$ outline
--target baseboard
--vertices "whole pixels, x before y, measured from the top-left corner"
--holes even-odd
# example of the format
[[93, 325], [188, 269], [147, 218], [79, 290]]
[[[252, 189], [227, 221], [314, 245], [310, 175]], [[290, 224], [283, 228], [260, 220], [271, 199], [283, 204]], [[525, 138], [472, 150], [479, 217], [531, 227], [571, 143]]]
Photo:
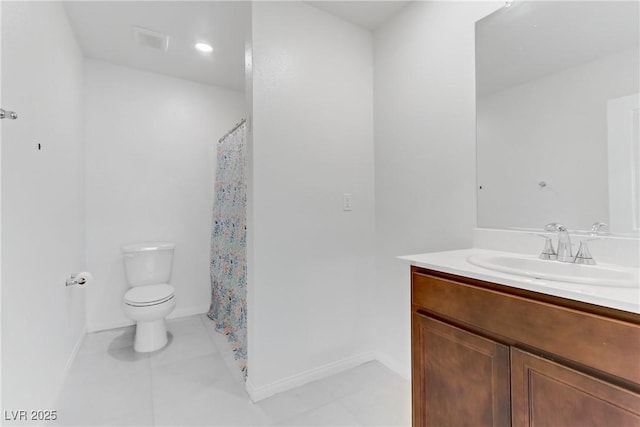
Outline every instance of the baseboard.
[[406, 380], [410, 380], [411, 374], [411, 368], [401, 363], [385, 354], [376, 351], [375, 355], [375, 359], [382, 364]]
[[88, 327], [88, 332], [91, 333], [120, 328], [130, 326], [136, 323], [129, 319], [119, 319], [114, 321], [108, 322], [104, 322], [96, 324], [90, 324]]
[[[246, 389], [252, 401], [257, 402], [278, 393], [286, 391], [303, 385], [341, 372], [352, 368], [364, 363], [375, 359], [374, 353], [370, 352], [366, 352], [347, 358], [305, 371], [262, 386], [256, 386], [249, 377], [246, 382]], [[249, 376], [251, 371], [249, 369]]]
[[[90, 333], [131, 326], [135, 324], [132, 320], [125, 318], [116, 320], [89, 325], [88, 332]], [[207, 305], [202, 305], [190, 307], [174, 310], [166, 319], [172, 319], [207, 313], [209, 307], [208, 303]]]
[[209, 308], [209, 304], [204, 305], [195, 306], [182, 309], [178, 309], [173, 311], [166, 319], [171, 319], [203, 314], [208, 312]]
[[49, 407], [56, 408], [57, 400], [61, 393], [72, 366], [83, 343], [88, 333], [88, 329], [86, 324], [82, 329], [78, 338], [67, 361], [63, 370], [61, 382], [58, 385], [54, 398], [54, 402]]

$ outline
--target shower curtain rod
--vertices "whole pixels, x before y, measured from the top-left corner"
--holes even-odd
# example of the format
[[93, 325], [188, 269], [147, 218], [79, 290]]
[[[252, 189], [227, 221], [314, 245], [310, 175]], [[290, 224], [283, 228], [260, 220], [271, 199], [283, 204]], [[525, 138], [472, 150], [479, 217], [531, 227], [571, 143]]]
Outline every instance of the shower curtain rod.
[[234, 126], [234, 127], [222, 136], [218, 141], [219, 143], [221, 142], [228, 136], [236, 130], [246, 122], [246, 120], [244, 117], [242, 120], [235, 125]]

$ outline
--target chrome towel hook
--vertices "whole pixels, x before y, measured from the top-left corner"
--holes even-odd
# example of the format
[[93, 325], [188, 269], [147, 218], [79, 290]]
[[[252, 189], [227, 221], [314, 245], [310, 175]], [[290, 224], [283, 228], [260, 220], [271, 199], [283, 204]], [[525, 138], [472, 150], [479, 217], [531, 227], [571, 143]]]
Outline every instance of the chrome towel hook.
[[5, 111], [4, 109], [0, 108], [0, 119], [3, 119], [8, 118], [12, 120], [14, 120], [18, 118], [18, 116], [16, 112], [12, 111]]

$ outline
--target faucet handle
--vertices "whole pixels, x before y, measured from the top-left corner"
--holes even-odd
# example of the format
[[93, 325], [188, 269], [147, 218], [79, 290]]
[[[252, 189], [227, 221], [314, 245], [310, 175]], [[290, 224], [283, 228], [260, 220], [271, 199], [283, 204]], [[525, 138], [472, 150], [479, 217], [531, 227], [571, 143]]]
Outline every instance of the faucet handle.
[[575, 257], [574, 263], [578, 264], [595, 265], [596, 263], [592, 256], [588, 247], [588, 242], [595, 240], [602, 240], [599, 238], [588, 238], [580, 241], [580, 245], [577, 253]]
[[551, 222], [551, 223], [546, 224], [544, 228], [545, 231], [557, 231], [557, 228], [559, 224], [555, 222]]
[[591, 231], [591, 235], [597, 235], [601, 233], [601, 229], [603, 231], [608, 229], [608, 224], [601, 222], [594, 222], [592, 226]]
[[550, 236], [545, 235], [541, 234], [536, 234], [536, 236], [541, 237], [545, 239], [545, 244], [544, 248], [542, 252], [539, 256], [540, 259], [549, 260], [557, 260], [557, 254], [553, 246], [552, 240]]
[[549, 232], [554, 231], [554, 232], [567, 231], [566, 227], [556, 222], [552, 222], [545, 225], [544, 230]]

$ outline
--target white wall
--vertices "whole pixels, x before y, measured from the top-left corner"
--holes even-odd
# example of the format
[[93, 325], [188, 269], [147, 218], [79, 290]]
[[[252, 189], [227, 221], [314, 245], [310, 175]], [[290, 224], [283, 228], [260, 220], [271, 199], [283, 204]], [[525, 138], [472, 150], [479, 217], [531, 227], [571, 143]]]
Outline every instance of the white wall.
[[[254, 396], [261, 397], [312, 379], [315, 374], [346, 366], [369, 350], [366, 331], [370, 328], [366, 300], [372, 291], [372, 256], [374, 216], [373, 161], [372, 37], [370, 33], [308, 5], [296, 2], [254, 2], [253, 7], [253, 177], [250, 188], [253, 219], [249, 255], [249, 384]], [[353, 212], [343, 212], [342, 206], [343, 193], [353, 193]]]
[[375, 188], [377, 295], [375, 330], [378, 334], [377, 346], [380, 359], [408, 378], [410, 371], [410, 289], [409, 268], [394, 258], [399, 255], [471, 247], [476, 208], [475, 201], [475, 112], [474, 23], [504, 4], [500, 2], [415, 2], [403, 9], [387, 23], [375, 31], [374, 93], [375, 107]]
[[[478, 225], [482, 227], [503, 228], [517, 227], [542, 229], [546, 223], [554, 221], [564, 224], [569, 228], [587, 230], [596, 221], [609, 223], [609, 211], [607, 151], [607, 100], [638, 92], [638, 49], [635, 48], [564, 70], [551, 75], [480, 97], [478, 103], [478, 184], [484, 187], [479, 191], [478, 208]], [[544, 180], [548, 186], [541, 188], [537, 185]]]
[[213, 179], [215, 163], [215, 147], [218, 139], [244, 116], [244, 94], [239, 92], [117, 66], [94, 60], [87, 60], [85, 64], [87, 199], [87, 265], [97, 280], [88, 291], [88, 330], [100, 330], [133, 323], [123, 313], [123, 296], [127, 289], [120, 248], [124, 244], [141, 241], [162, 240], [176, 242], [176, 248], [171, 283], [176, 288], [177, 304], [173, 317], [205, 312], [209, 308], [210, 292], [209, 266], [211, 209], [213, 201]]
[[82, 58], [61, 4], [42, 2], [2, 2], [2, 108], [16, 110], [20, 117], [15, 121], [3, 120], [2, 127], [2, 335], [2, 405], [4, 410], [35, 409], [55, 409], [52, 405], [63, 378], [66, 365], [83, 334], [85, 322], [84, 289], [65, 287], [65, 280], [73, 273], [84, 270], [84, 180], [82, 122]]

